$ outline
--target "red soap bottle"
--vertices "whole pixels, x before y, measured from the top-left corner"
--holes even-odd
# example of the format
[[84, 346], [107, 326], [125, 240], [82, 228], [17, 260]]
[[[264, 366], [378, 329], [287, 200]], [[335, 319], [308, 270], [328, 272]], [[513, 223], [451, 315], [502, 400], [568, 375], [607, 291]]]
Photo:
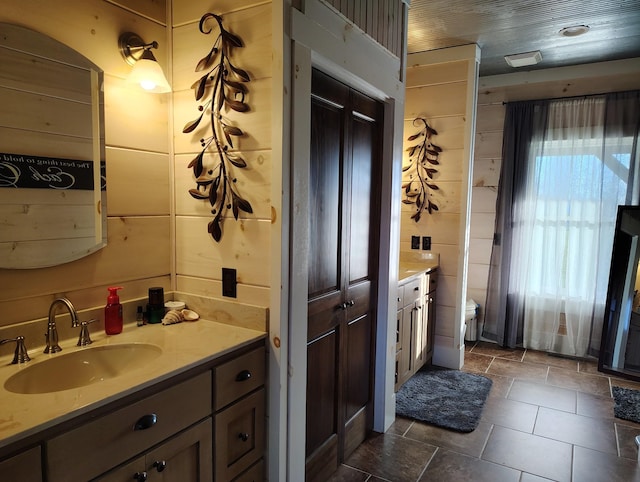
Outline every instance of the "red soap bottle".
[[122, 287], [108, 287], [109, 295], [107, 300], [107, 304], [105, 308], [105, 331], [107, 335], [113, 335], [121, 333], [123, 329], [123, 313], [122, 306], [119, 301], [118, 290], [122, 289]]

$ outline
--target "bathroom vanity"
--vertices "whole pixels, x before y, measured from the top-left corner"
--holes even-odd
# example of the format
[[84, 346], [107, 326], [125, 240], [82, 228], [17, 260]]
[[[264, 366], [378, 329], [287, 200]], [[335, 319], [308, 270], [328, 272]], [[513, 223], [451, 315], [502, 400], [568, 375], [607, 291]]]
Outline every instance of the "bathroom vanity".
[[[94, 335], [94, 344], [88, 347], [75, 347], [75, 340], [68, 340], [60, 354], [46, 355], [30, 350], [32, 361], [22, 365], [8, 365], [12, 357], [0, 358], [0, 406], [0, 479], [27, 481], [82, 481], [87, 480], [118, 481], [122, 480], [203, 481], [257, 480], [263, 478], [265, 437], [265, 376], [266, 358], [263, 332], [201, 320], [196, 323], [169, 325], [125, 326], [125, 331], [119, 336]], [[122, 346], [135, 348], [137, 344], [157, 346], [159, 354], [142, 366], [132, 366], [129, 371], [95, 382], [78, 381], [79, 387], [43, 392], [37, 381], [32, 385], [11, 385], [8, 380], [35, 366], [78, 351]], [[7, 385], [13, 390], [27, 393], [17, 393], [6, 390]], [[59, 373], [61, 379], [73, 374]]]
[[414, 266], [401, 266], [399, 273], [399, 279], [397, 299], [396, 346], [395, 392], [399, 389], [410, 377], [432, 359], [434, 340], [436, 287], [437, 283], [437, 265], [431, 265], [427, 267]]

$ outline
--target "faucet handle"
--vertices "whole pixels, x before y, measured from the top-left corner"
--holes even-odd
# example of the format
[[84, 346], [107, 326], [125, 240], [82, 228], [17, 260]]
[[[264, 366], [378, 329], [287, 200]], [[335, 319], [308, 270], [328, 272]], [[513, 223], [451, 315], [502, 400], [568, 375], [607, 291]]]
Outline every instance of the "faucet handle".
[[23, 336], [18, 336], [13, 339], [6, 339], [0, 340], [0, 345], [10, 342], [16, 342], [16, 347], [13, 360], [11, 363], [12, 364], [24, 363], [30, 361], [30, 358], [26, 349]]
[[83, 321], [80, 323], [81, 329], [78, 341], [76, 346], [86, 346], [91, 344], [92, 342], [88, 328], [88, 324], [90, 324], [98, 321], [98, 319], [92, 319], [87, 321]]

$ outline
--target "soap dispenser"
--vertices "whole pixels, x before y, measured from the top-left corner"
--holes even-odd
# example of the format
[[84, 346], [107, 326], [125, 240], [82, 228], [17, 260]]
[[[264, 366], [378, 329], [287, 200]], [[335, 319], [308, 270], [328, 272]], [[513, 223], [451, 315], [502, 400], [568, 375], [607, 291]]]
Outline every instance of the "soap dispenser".
[[122, 287], [108, 287], [109, 295], [107, 300], [107, 304], [105, 308], [105, 331], [107, 335], [113, 335], [121, 333], [123, 329], [123, 311], [122, 306], [119, 301], [118, 290], [122, 289]]

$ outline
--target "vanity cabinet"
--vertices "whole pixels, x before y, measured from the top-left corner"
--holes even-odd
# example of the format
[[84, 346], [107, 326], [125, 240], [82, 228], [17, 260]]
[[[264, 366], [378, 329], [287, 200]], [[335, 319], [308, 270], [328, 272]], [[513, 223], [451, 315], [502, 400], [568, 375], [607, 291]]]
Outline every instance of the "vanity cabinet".
[[12, 456], [4, 460], [0, 461], [0, 480], [27, 482], [42, 482], [41, 450], [39, 446]]
[[265, 403], [265, 380], [266, 358], [264, 342], [226, 354], [220, 361], [215, 360], [191, 367], [190, 371], [148, 386], [138, 393], [134, 392], [110, 402], [91, 413], [73, 418], [50, 430], [40, 439], [36, 439], [37, 446], [0, 461], [0, 480], [14, 480], [22, 482], [60, 482], [94, 480], [105, 482], [135, 481], [190, 482], [264, 481], [264, 455], [266, 434]]
[[399, 284], [398, 297], [397, 325], [396, 334], [397, 341], [396, 352], [396, 367], [395, 388], [396, 390], [410, 378], [416, 370], [415, 366], [416, 360], [416, 350], [417, 346], [413, 339], [417, 336], [422, 336], [422, 277], [415, 277]]
[[400, 281], [398, 288], [398, 304], [396, 326], [396, 357], [395, 392], [417, 371], [421, 368], [432, 358], [433, 350], [435, 310], [435, 299], [437, 279], [436, 270], [433, 269]]

